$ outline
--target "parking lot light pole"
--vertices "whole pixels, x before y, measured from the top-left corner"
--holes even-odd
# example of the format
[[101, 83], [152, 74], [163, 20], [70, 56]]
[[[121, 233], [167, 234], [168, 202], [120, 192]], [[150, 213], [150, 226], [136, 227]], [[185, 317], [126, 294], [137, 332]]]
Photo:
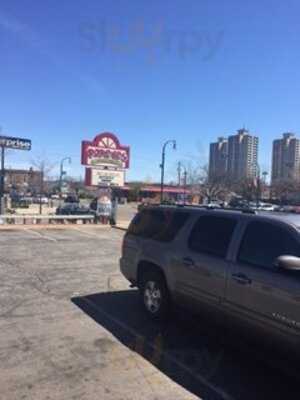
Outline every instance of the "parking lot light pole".
[[62, 159], [60, 165], [60, 171], [59, 188], [59, 196], [60, 202], [61, 204], [62, 196], [62, 187], [63, 175], [65, 174], [64, 167], [64, 162], [67, 161], [68, 161], [69, 164], [71, 164], [71, 157], [66, 157]]
[[169, 140], [165, 142], [162, 149], [162, 160], [160, 165], [161, 171], [161, 185], [160, 196], [160, 200], [161, 204], [163, 201], [164, 183], [164, 179], [165, 161], [165, 154], [166, 148], [168, 144], [172, 143], [173, 147], [173, 150], [176, 150], [176, 141], [174, 140]]

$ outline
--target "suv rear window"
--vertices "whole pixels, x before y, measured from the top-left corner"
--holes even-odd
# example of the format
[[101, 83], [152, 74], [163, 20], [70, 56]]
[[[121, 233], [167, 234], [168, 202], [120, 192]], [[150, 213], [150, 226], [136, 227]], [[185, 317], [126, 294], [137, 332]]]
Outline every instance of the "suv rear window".
[[221, 258], [225, 258], [237, 221], [231, 218], [218, 216], [201, 216], [195, 224], [190, 235], [188, 244], [190, 249], [196, 252], [201, 253], [211, 254]]
[[185, 212], [174, 211], [168, 210], [153, 210], [143, 210], [136, 215], [130, 225], [128, 229], [128, 233], [130, 234], [164, 242], [168, 242], [172, 241], [188, 219], [189, 214]]

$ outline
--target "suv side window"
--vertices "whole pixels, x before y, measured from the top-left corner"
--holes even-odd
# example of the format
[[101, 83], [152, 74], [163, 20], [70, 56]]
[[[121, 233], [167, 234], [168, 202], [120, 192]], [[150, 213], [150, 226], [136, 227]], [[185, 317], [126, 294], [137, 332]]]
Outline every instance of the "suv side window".
[[148, 210], [143, 210], [136, 215], [133, 220], [128, 229], [128, 233], [134, 235], [155, 240], [164, 242], [168, 242], [172, 241], [188, 219], [189, 215], [187, 212], [182, 212], [170, 210], [156, 210], [150, 209]]
[[164, 226], [163, 228], [154, 239], [165, 242], [169, 242], [173, 240], [177, 235], [180, 230], [185, 224], [189, 216], [190, 215], [186, 212], [170, 212], [166, 211], [168, 212], [164, 212], [164, 216], [163, 220], [164, 222]]
[[280, 226], [261, 221], [253, 221], [248, 224], [241, 244], [238, 256], [238, 261], [240, 262], [262, 267], [273, 269], [276, 258], [282, 255], [289, 255], [300, 256], [300, 245], [292, 235], [291, 233], [284, 228]]
[[201, 216], [195, 224], [190, 235], [188, 242], [189, 248], [195, 252], [211, 254], [222, 258], [226, 258], [227, 251], [235, 228], [237, 223], [235, 219], [229, 217], [215, 216]]

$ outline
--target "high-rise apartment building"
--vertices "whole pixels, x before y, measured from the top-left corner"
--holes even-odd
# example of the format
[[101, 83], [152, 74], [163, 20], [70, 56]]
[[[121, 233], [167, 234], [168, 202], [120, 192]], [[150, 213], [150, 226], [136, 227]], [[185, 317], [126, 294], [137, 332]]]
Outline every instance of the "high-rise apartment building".
[[283, 134], [283, 139], [278, 139], [273, 141], [272, 164], [272, 183], [280, 180], [287, 179], [293, 179], [300, 180], [300, 140], [296, 138], [293, 133], [288, 132]]
[[210, 144], [209, 165], [209, 179], [210, 181], [216, 178], [224, 177], [227, 173], [228, 151], [228, 140], [223, 137], [219, 137], [217, 142]]
[[257, 176], [258, 160], [258, 137], [249, 134], [249, 131], [245, 129], [239, 129], [236, 135], [229, 136], [228, 141], [228, 176], [231, 180], [236, 181], [243, 179]]

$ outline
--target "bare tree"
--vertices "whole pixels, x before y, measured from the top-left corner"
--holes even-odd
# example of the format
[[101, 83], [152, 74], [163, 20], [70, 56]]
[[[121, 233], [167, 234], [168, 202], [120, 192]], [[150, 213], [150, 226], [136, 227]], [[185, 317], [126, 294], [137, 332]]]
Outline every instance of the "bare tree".
[[273, 183], [272, 188], [271, 186], [272, 195], [277, 198], [280, 202], [282, 204], [286, 203], [289, 199], [299, 193], [300, 186], [299, 182], [298, 182], [294, 179], [288, 178], [290, 179], [282, 179], [277, 181]]
[[209, 203], [214, 200], [219, 200], [224, 201], [230, 192], [230, 186], [225, 174], [219, 176], [213, 177], [209, 177], [208, 170], [208, 165], [201, 165], [197, 163], [191, 161], [185, 164], [187, 173], [187, 184], [189, 187], [192, 194], [199, 196], [199, 200], [204, 197]]
[[230, 192], [229, 182], [227, 180], [226, 175], [221, 174], [217, 176], [213, 177], [209, 177], [208, 170], [208, 166], [206, 165], [200, 168], [200, 186], [202, 195], [206, 198], [209, 203], [214, 200], [219, 200], [224, 201]]
[[255, 178], [250, 178], [245, 177], [232, 184], [232, 188], [234, 192], [241, 196], [244, 200], [248, 201], [253, 201], [257, 199], [258, 193], [258, 189], [257, 182]]
[[45, 184], [45, 178], [47, 178], [50, 172], [53, 168], [55, 164], [52, 163], [47, 159], [41, 156], [33, 160], [32, 161], [32, 166], [37, 169], [40, 173], [40, 177], [39, 181], [38, 188], [35, 188], [35, 190], [38, 189], [39, 199], [39, 213], [42, 214], [42, 197], [45, 190], [46, 189]]

